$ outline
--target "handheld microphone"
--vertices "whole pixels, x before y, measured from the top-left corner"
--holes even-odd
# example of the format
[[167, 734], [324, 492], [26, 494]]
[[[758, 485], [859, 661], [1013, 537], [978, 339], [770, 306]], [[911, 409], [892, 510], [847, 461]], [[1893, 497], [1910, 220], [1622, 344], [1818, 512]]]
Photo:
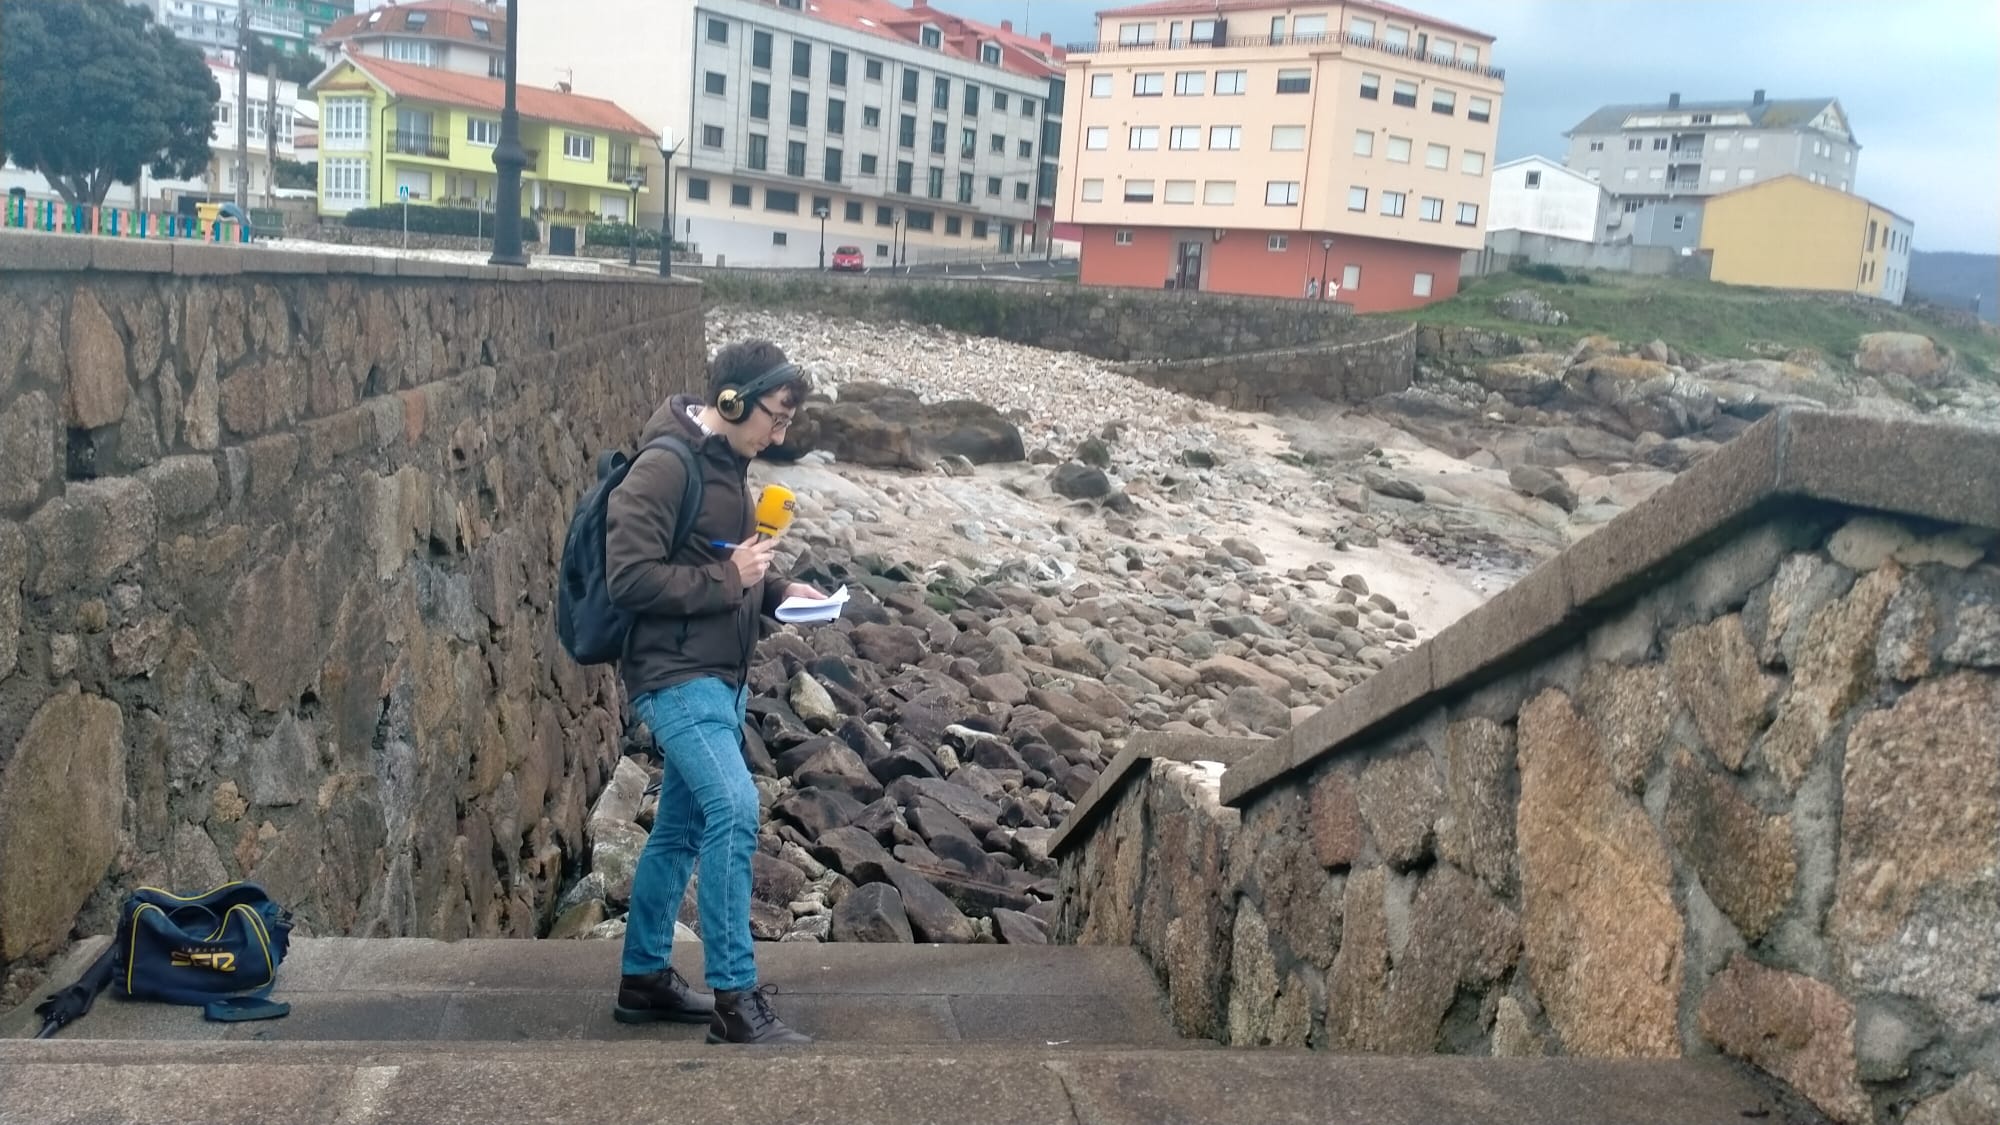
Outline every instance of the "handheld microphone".
[[795, 493], [781, 484], [768, 484], [762, 491], [756, 509], [757, 532], [774, 538], [782, 534], [794, 519], [796, 512]]

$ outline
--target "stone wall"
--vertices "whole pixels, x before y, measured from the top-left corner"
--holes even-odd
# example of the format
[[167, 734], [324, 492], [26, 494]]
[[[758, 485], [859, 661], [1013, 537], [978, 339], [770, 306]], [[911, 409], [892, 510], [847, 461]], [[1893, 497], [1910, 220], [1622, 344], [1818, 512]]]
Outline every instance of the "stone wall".
[[818, 273], [704, 268], [693, 272], [704, 282], [711, 300], [870, 319], [900, 319], [1117, 361], [1189, 360], [1376, 338], [1379, 329], [1340, 304], [1182, 292], [1086, 287], [1064, 282], [991, 282], [823, 275]]
[[0, 978], [20, 982], [74, 933], [107, 933], [121, 894], [140, 883], [195, 890], [235, 877], [264, 881], [310, 934], [533, 935], [548, 920], [565, 865], [581, 857], [585, 803], [617, 756], [620, 718], [609, 674], [570, 664], [553, 638], [549, 601], [565, 523], [598, 449], [627, 445], [662, 395], [697, 382], [703, 353], [698, 286], [244, 248], [11, 235], [0, 239]]
[[1410, 388], [1414, 375], [1416, 326], [1383, 321], [1365, 321], [1362, 340], [1190, 360], [1121, 364], [1115, 369], [1151, 384], [1238, 410], [1271, 411], [1290, 401], [1307, 398], [1338, 402], [1359, 402]]
[[[1078, 811], [1058, 845], [1066, 903], [1061, 938], [1137, 942], [1168, 982], [1186, 1031], [1214, 1012], [1228, 1041], [1370, 1051], [1622, 1057], [1727, 1054], [1763, 1070], [1842, 1123], [1993, 1120], [2000, 1097], [2000, 546], [2000, 438], [1989, 432], [1785, 411], [1765, 421], [1667, 487], [1278, 739], [1229, 764], [1212, 807], [1177, 768], [1158, 765]], [[1176, 802], [1242, 817], [1202, 836], [1227, 859], [1186, 863], [1188, 831], [1160, 829]], [[1230, 937], [1193, 955], [1187, 932], [1145, 923], [1161, 907]]]

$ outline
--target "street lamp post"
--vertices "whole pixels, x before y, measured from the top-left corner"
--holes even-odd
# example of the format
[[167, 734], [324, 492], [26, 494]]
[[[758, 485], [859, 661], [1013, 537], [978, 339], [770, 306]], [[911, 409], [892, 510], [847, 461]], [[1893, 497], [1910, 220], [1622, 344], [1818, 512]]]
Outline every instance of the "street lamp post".
[[820, 221], [819, 268], [823, 273], [826, 269], [825, 252], [825, 227], [826, 221], [829, 216], [829, 210], [825, 207], [815, 208], [814, 214]]
[[660, 143], [660, 149], [663, 161], [663, 181], [664, 206], [661, 232], [660, 265], [660, 277], [671, 278], [672, 236], [672, 220], [675, 191], [671, 165], [680, 143], [672, 139], [672, 131], [670, 127], [663, 133]]
[[1325, 300], [1329, 256], [1331, 248], [1334, 243], [1331, 237], [1321, 239], [1321, 244], [1323, 253], [1319, 287], [1320, 299]]
[[641, 168], [635, 167], [629, 171], [625, 181], [631, 193], [631, 207], [628, 222], [628, 267], [637, 267], [637, 251], [638, 229], [636, 224], [637, 214], [637, 191], [644, 181]]
[[493, 251], [489, 261], [492, 265], [525, 266], [529, 262], [522, 248], [521, 199], [521, 175], [528, 162], [525, 148], [521, 145], [519, 120], [516, 104], [516, 78], [518, 55], [518, 0], [507, 0], [506, 13], [507, 23], [504, 86], [504, 104], [500, 125], [500, 135], [492, 157], [498, 175], [495, 196], [496, 220]]
[[899, 259], [899, 239], [901, 224], [901, 217], [898, 213], [892, 219], [891, 263], [890, 264], [892, 271], [897, 267]]

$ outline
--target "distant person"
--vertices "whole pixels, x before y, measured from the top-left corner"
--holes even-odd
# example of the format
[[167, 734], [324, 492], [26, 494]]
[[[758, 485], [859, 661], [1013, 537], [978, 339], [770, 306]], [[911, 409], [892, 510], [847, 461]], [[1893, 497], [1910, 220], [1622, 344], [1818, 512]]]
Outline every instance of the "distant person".
[[[641, 452], [607, 502], [605, 575], [613, 603], [636, 616], [618, 669], [634, 711], [649, 728], [664, 760], [658, 810], [634, 876], [614, 1016], [623, 1022], [707, 1022], [710, 1043], [794, 1045], [811, 1041], [780, 1021], [758, 981], [750, 930], [752, 867], [760, 817], [760, 801], [740, 749], [749, 664], [761, 631], [760, 617], [789, 596], [826, 597], [810, 585], [791, 582], [771, 568], [776, 541], [754, 537], [755, 508], [746, 481], [749, 462], [788, 431], [810, 390], [809, 377], [768, 340], [750, 340], [726, 346], [711, 360], [706, 398], [676, 394], [646, 422], [640, 446], [668, 433], [685, 438], [701, 470], [700, 507], [684, 545], [674, 551], [673, 537], [686, 479], [685, 463], [672, 449]], [[698, 902], [710, 994], [696, 990], [669, 965], [674, 927], [697, 857], [700, 863]]]
[[1317, 277], [1309, 277], [1306, 282], [1306, 299], [1311, 300], [1317, 300], [1319, 295], [1319, 283]]

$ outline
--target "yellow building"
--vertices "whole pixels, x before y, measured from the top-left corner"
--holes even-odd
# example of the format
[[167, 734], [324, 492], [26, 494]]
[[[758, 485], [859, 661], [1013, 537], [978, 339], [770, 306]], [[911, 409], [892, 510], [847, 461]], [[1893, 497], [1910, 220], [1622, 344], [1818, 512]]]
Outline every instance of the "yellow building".
[[[382, 59], [348, 55], [324, 73], [310, 86], [320, 105], [319, 207], [322, 214], [343, 214], [353, 209], [398, 202], [405, 188], [412, 203], [489, 207], [496, 181], [493, 152], [499, 138], [503, 80]], [[637, 174], [644, 194], [644, 154], [658, 143], [652, 130], [610, 101], [521, 84], [516, 91], [522, 141], [530, 159], [522, 180], [523, 207], [531, 213], [596, 217], [613, 221], [628, 218], [633, 192], [627, 180]]]
[[1714, 196], [1705, 202], [1700, 247], [1712, 253], [1711, 279], [1720, 283], [1788, 289], [1849, 292], [1900, 304], [1904, 298], [1911, 252], [1912, 222], [1865, 198], [1789, 174]]

